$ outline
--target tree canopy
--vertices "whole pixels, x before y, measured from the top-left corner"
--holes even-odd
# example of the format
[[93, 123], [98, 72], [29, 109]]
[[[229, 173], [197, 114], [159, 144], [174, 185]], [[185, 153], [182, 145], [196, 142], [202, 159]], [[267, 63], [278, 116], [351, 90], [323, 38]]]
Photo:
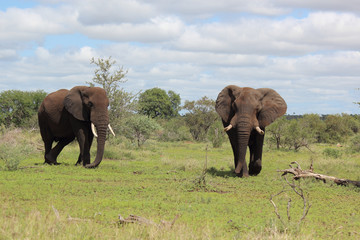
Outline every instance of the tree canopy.
[[125, 91], [124, 89], [120, 87], [120, 84], [127, 82], [126, 75], [129, 71], [124, 69], [122, 66], [117, 66], [115, 61], [110, 57], [107, 59], [99, 58], [95, 60], [93, 57], [91, 60], [91, 64], [95, 64], [97, 67], [94, 71], [94, 76], [91, 82], [87, 82], [90, 86], [94, 86], [96, 84], [100, 85], [106, 92], [109, 99], [110, 110], [109, 112], [110, 120], [112, 124], [118, 125], [117, 128], [121, 128], [123, 119], [131, 112], [135, 109], [135, 102], [134, 100], [136, 95]]
[[20, 127], [30, 120], [31, 117], [36, 114], [40, 105], [42, 101], [46, 96], [46, 92], [41, 90], [37, 91], [27, 91], [11, 90], [7, 90], [9, 91], [4, 91], [0, 93], [0, 124], [7, 126], [13, 125], [17, 127]]
[[210, 128], [219, 117], [215, 110], [215, 101], [205, 96], [200, 99], [196, 101], [186, 101], [183, 108], [189, 112], [185, 116], [185, 120], [190, 129], [190, 131], [194, 139], [198, 141], [202, 141], [206, 139], [207, 134]]
[[170, 91], [166, 92], [165, 90], [158, 88], [153, 88], [147, 90], [140, 94], [138, 102], [138, 112], [149, 117], [154, 118], [170, 118], [175, 117], [179, 115], [180, 105], [181, 102], [180, 95], [175, 93], [174, 91]]

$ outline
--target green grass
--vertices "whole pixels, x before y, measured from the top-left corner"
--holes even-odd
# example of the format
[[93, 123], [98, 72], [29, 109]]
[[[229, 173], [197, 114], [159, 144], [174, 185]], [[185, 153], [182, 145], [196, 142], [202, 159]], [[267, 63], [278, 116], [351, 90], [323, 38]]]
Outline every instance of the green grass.
[[[291, 222], [286, 221], [286, 229], [277, 218], [269, 200], [270, 196], [281, 191], [285, 183], [276, 170], [287, 168], [292, 161], [297, 161], [304, 168], [308, 168], [313, 159], [315, 172], [359, 181], [360, 163], [360, 154], [351, 154], [344, 148], [339, 148], [341, 155], [338, 159], [323, 155], [324, 149], [334, 147], [329, 145], [312, 146], [313, 153], [305, 149], [299, 152], [265, 149], [263, 160], [263, 169], [259, 176], [240, 179], [233, 174], [232, 152], [228, 143], [221, 148], [214, 149], [204, 143], [183, 142], [165, 143], [150, 140], [140, 149], [125, 141], [118, 143], [111, 141], [107, 142], [105, 158], [98, 169], [91, 169], [75, 166], [79, 150], [77, 144], [72, 144], [64, 149], [58, 160], [62, 164], [58, 166], [43, 165], [43, 153], [35, 149], [20, 156], [18, 171], [7, 171], [4, 160], [0, 160], [0, 239], [360, 239], [360, 215], [359, 190], [352, 187], [343, 187], [308, 179], [297, 182], [309, 196], [311, 207], [307, 216], [299, 227], [297, 223], [302, 213], [302, 200], [290, 191], [274, 198], [282, 218], [286, 218], [287, 199], [291, 196]], [[164, 227], [133, 224], [121, 225], [118, 220], [119, 214], [125, 218], [132, 214], [143, 217], [159, 224], [161, 220], [172, 221], [178, 214], [179, 218], [172, 227]], [[37, 146], [42, 142], [36, 133], [22, 133], [21, 144], [28, 146]], [[205, 176], [205, 186], [199, 186], [198, 178], [202, 176], [206, 155], [208, 171]], [[13, 144], [8, 153], [18, 152], [19, 144]], [[94, 146], [93, 157], [96, 150]]]

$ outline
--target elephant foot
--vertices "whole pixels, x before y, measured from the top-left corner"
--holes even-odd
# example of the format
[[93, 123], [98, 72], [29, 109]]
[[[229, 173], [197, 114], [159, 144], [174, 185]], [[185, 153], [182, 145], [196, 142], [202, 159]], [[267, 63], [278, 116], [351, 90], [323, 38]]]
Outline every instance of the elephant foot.
[[247, 174], [235, 173], [237, 177], [241, 178], [245, 177], [249, 177], [249, 174]]
[[55, 165], [59, 165], [62, 163], [55, 162], [57, 161], [53, 162], [52, 162], [45, 160], [44, 164]]
[[80, 159], [76, 162], [75, 166], [82, 165], [82, 161]]
[[55, 165], [59, 165], [61, 164], [57, 162], [55, 157], [54, 159], [50, 154], [46, 154], [45, 156], [45, 160], [44, 164]]
[[254, 162], [249, 164], [249, 174], [253, 176], [254, 176], [258, 175], [261, 171], [262, 167], [261, 160], [258, 160]]
[[241, 173], [238, 173], [235, 171], [236, 176], [241, 178], [245, 177], [249, 177], [249, 174], [247, 173], [243, 173], [242, 169], [240, 172]]

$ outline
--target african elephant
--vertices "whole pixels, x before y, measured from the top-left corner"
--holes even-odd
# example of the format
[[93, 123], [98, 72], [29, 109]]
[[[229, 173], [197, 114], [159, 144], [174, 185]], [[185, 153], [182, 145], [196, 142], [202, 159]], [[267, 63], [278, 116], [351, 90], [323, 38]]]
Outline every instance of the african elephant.
[[[97, 167], [101, 163], [103, 156], [107, 131], [108, 127], [114, 135], [109, 123], [108, 110], [109, 101], [104, 89], [96, 87], [77, 86], [70, 90], [62, 89], [47, 95], [43, 101], [38, 111], [38, 120], [40, 131], [45, 147], [45, 163], [57, 165], [57, 157], [65, 146], [74, 140], [76, 136], [80, 149], [80, 153], [76, 164], [82, 164], [87, 168]], [[94, 136], [98, 137], [97, 142], [97, 154], [94, 162], [90, 164], [90, 150]], [[52, 145], [54, 141], [58, 142], [56, 146], [52, 149]]]
[[[215, 107], [217, 112], [220, 116], [230, 141], [233, 151], [236, 175], [240, 177], [246, 177], [250, 175], [256, 175], [260, 173], [262, 166], [262, 153], [265, 131], [265, 127], [272, 123], [275, 119], [285, 114], [287, 109], [287, 105], [283, 98], [278, 93], [272, 89], [266, 88], [255, 89], [247, 87], [241, 88], [234, 85], [229, 85], [220, 92], [217, 98]], [[250, 154], [249, 171], [245, 159], [246, 155], [247, 146], [249, 146]]]

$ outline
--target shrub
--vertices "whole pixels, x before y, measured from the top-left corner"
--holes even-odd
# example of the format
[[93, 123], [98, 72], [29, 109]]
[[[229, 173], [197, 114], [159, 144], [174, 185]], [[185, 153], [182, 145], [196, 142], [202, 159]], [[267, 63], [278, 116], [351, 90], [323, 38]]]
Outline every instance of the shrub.
[[0, 160], [4, 162], [5, 170], [12, 171], [17, 170], [20, 163], [22, 159], [33, 151], [34, 147], [31, 145], [32, 143], [26, 139], [26, 137], [20, 129], [12, 129], [7, 131], [2, 130], [0, 133], [1, 134], [0, 139]]
[[224, 129], [223, 125], [221, 121], [216, 121], [210, 128], [208, 135], [209, 140], [211, 141], [214, 148], [218, 148], [221, 147], [224, 142], [227, 139], [225, 131], [222, 129]]
[[194, 140], [197, 141], [202, 141], [206, 140], [207, 134], [210, 128], [219, 118], [219, 117], [215, 110], [215, 101], [205, 96], [199, 100], [195, 101], [186, 101], [183, 109], [188, 110], [184, 117], [187, 125]]
[[302, 147], [308, 147], [309, 145], [309, 135], [308, 131], [304, 131], [301, 126], [298, 120], [295, 119], [291, 119], [286, 126], [285, 132], [285, 136], [284, 141], [285, 139], [284, 145], [288, 147], [289, 149], [293, 149], [297, 151]]
[[16, 90], [9, 90], [7, 91], [0, 92], [0, 122], [7, 127], [14, 125], [18, 127], [21, 127], [25, 125], [33, 115], [36, 115], [38, 109], [43, 99], [45, 98], [46, 94], [44, 91], [27, 92]]
[[162, 126], [162, 130], [159, 135], [159, 140], [168, 142], [169, 141], [184, 141], [191, 140], [192, 138], [188, 128], [183, 118], [181, 117], [176, 117], [178, 118], [173, 118], [168, 120], [160, 119], [159, 122]]
[[324, 148], [323, 154], [327, 157], [336, 158], [340, 158], [342, 154], [339, 150], [331, 148], [326, 148], [325, 150]]
[[350, 152], [356, 153], [360, 152], [360, 135], [357, 135], [353, 138], [352, 138], [349, 148], [350, 148]]
[[152, 134], [157, 130], [161, 129], [160, 125], [153, 119], [143, 115], [137, 114], [129, 118], [127, 122], [126, 123], [126, 127], [125, 136], [129, 139], [134, 142], [137, 142], [138, 147], [140, 147], [146, 140], [150, 138], [151, 134]]

